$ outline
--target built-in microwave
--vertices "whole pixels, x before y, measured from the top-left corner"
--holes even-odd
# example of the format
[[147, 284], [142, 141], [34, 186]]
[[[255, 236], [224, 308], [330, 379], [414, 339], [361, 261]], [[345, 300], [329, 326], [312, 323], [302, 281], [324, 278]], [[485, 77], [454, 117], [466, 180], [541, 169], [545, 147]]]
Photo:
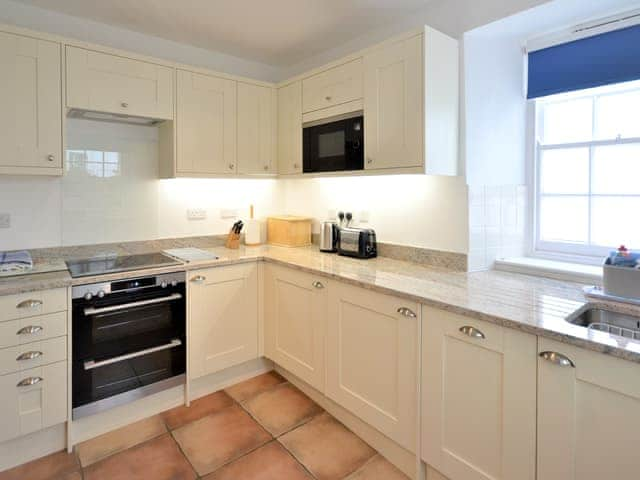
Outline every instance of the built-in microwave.
[[330, 172], [364, 170], [364, 125], [362, 112], [356, 112], [329, 120], [304, 123], [303, 128], [303, 173]]

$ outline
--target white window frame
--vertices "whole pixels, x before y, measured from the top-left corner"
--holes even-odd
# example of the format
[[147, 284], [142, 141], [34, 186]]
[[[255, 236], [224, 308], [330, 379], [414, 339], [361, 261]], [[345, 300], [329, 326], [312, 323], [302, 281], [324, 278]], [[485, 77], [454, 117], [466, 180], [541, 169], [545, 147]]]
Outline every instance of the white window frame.
[[[589, 148], [589, 191], [587, 195], [589, 199], [588, 216], [588, 240], [591, 236], [591, 199], [598, 196], [615, 197], [615, 194], [592, 194], [592, 168], [594, 151], [594, 147], [630, 144], [640, 144], [640, 137], [597, 140], [559, 144], [542, 144], [540, 140], [540, 133], [542, 121], [540, 110], [541, 106], [541, 100], [534, 100], [532, 109], [533, 135], [532, 170], [529, 183], [531, 188], [531, 217], [533, 221], [531, 255], [535, 257], [589, 264], [601, 264], [603, 257], [607, 256], [611, 250], [615, 249], [619, 245], [602, 246], [574, 243], [544, 241], [540, 239], [540, 204], [542, 196], [540, 185], [540, 162], [542, 152], [546, 150], [574, 148]], [[634, 85], [600, 93], [587, 90], [566, 95], [567, 99], [590, 98], [600, 97], [638, 89], [638, 83]], [[595, 133], [596, 111], [596, 103], [595, 98], [593, 102], [592, 128]], [[586, 194], [548, 194], [555, 197], [568, 196], [584, 197]], [[624, 197], [640, 197], [640, 194], [620, 194]], [[640, 246], [630, 246], [636, 248]]]

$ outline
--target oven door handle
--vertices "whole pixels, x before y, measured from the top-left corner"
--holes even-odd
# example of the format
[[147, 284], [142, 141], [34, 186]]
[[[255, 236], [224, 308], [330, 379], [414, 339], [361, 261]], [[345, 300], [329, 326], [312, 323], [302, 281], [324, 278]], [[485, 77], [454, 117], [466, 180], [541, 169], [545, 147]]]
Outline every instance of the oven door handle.
[[87, 316], [104, 313], [119, 311], [131, 308], [156, 304], [182, 299], [184, 297], [179, 293], [175, 293], [170, 295], [163, 297], [146, 300], [142, 300], [129, 303], [97, 308], [89, 307], [84, 309], [84, 315]]
[[173, 339], [168, 344], [162, 345], [123, 355], [96, 362], [96, 361], [91, 360], [84, 362], [84, 370], [90, 370], [115, 363], [126, 360], [131, 359], [160, 351], [177, 347], [183, 344], [180, 339]]

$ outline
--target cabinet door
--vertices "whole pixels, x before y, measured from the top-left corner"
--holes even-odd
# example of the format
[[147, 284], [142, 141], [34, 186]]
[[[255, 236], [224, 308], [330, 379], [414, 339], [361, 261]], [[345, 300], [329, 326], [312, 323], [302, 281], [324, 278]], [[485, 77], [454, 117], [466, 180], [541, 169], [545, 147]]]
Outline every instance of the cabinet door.
[[329, 290], [329, 308], [327, 338], [327, 396], [409, 450], [415, 452], [417, 391], [417, 357], [419, 306], [415, 303], [337, 282], [331, 282]]
[[386, 45], [364, 56], [364, 68], [365, 168], [370, 169], [381, 169], [422, 166], [424, 162], [423, 149], [424, 137], [423, 122], [423, 74], [422, 35], [405, 40]]
[[0, 400], [3, 407], [3, 412], [0, 416], [0, 441], [4, 441], [61, 423], [67, 420], [67, 362], [64, 361], [7, 375], [0, 376]]
[[178, 70], [177, 79], [177, 173], [213, 174], [236, 174], [236, 116], [237, 108], [236, 101], [237, 81]]
[[303, 112], [309, 112], [341, 104], [362, 98], [363, 92], [363, 70], [362, 57], [350, 62], [324, 71], [303, 80]]
[[265, 266], [265, 352], [266, 356], [321, 392], [325, 391], [325, 353], [324, 348], [327, 308], [327, 296], [326, 281], [309, 274], [295, 270], [269, 265]]
[[0, 78], [0, 141], [0, 168], [6, 167], [6, 172], [39, 174], [61, 173], [62, 163], [62, 138], [61, 67], [60, 44], [0, 32], [0, 63], [2, 71]]
[[422, 374], [422, 459], [449, 478], [457, 480], [535, 480], [536, 350], [536, 337], [503, 327], [428, 307], [423, 307]]
[[114, 55], [97, 52], [80, 48], [66, 46], [66, 64], [67, 72], [66, 83], [67, 97], [66, 101], [67, 107], [100, 112], [105, 112], [160, 119], [173, 119], [173, 69], [167, 67]]
[[238, 82], [238, 127], [239, 139], [237, 147], [238, 163], [238, 173], [245, 174], [273, 174], [276, 152], [276, 90], [272, 88]]
[[291, 174], [302, 173], [302, 83], [298, 81], [278, 89], [278, 104], [277, 108], [278, 122], [278, 170], [280, 174]]
[[599, 480], [605, 478], [620, 480], [637, 480], [640, 470], [640, 458], [637, 454], [637, 446], [640, 442], [640, 378], [638, 374], [638, 364], [568, 345], [544, 338], [539, 338], [538, 353], [551, 352], [545, 355], [548, 359], [538, 357], [538, 480]]
[[189, 377], [193, 379], [219, 371], [258, 357], [258, 298], [257, 267], [256, 263], [251, 263], [225, 267], [220, 267], [190, 272], [189, 299], [190, 323], [188, 344], [189, 348]]

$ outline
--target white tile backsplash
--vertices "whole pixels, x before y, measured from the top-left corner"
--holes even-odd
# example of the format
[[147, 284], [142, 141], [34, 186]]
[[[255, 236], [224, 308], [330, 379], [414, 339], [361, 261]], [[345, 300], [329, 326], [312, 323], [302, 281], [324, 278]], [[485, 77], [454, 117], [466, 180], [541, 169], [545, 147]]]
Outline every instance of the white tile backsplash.
[[527, 212], [526, 208], [527, 194], [526, 185], [505, 185], [503, 186], [469, 186], [469, 271], [477, 271], [490, 269], [496, 259], [523, 255], [525, 251], [525, 237]]

